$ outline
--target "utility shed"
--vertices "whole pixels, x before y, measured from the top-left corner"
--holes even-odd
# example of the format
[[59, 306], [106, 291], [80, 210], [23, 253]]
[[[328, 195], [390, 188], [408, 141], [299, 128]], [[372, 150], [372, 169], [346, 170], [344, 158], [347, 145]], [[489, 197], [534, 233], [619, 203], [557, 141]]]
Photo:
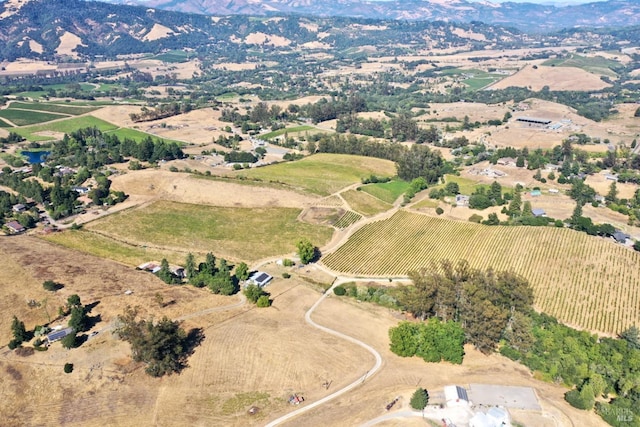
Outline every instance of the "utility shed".
[[259, 271], [257, 271], [249, 277], [247, 283], [252, 284], [254, 284], [260, 287], [263, 287], [267, 285], [273, 278], [272, 276], [267, 273]]

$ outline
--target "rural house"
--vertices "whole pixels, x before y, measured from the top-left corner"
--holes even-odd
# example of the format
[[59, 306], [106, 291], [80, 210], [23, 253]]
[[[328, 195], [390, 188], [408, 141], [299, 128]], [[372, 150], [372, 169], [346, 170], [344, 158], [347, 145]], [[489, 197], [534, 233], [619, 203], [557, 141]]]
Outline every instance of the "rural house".
[[535, 217], [545, 217], [546, 215], [544, 209], [536, 208], [537, 209], [532, 209], [532, 213], [534, 216]]
[[11, 221], [5, 224], [5, 225], [9, 230], [12, 234], [20, 233], [25, 231], [25, 227], [22, 226], [19, 222], [15, 221]]
[[456, 206], [462, 206], [464, 207], [469, 205], [469, 200], [470, 196], [464, 195], [456, 195]]
[[18, 213], [23, 212], [26, 210], [26, 206], [23, 204], [16, 204], [12, 206], [12, 209], [13, 211]]
[[47, 342], [50, 344], [54, 342], [58, 341], [70, 334], [73, 333], [74, 329], [70, 327], [53, 331], [46, 335]]

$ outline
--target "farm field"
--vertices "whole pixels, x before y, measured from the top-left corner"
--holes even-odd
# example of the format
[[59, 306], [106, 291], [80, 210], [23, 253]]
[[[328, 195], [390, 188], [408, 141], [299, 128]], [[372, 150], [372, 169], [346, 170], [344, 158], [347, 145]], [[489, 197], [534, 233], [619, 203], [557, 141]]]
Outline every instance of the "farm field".
[[103, 120], [90, 116], [81, 116], [53, 122], [28, 126], [13, 130], [17, 133], [21, 135], [30, 141], [41, 141], [54, 140], [56, 137], [44, 135], [37, 135], [40, 133], [52, 132], [57, 133], [70, 133], [79, 129], [89, 127], [95, 127], [102, 131], [116, 130], [117, 126]]
[[393, 206], [363, 191], [349, 190], [340, 194], [350, 206], [357, 212], [366, 216], [371, 216], [388, 210]]
[[[55, 344], [47, 351], [23, 358], [11, 353], [0, 356], [0, 368], [5, 374], [0, 392], [0, 412], [10, 425], [128, 426], [135, 425], [166, 425], [259, 426], [292, 410], [285, 400], [292, 393], [300, 393], [311, 403], [358, 378], [373, 364], [372, 356], [359, 347], [308, 326], [304, 321], [304, 313], [320, 295], [295, 274], [288, 281], [277, 277], [283, 268], [267, 270], [276, 277], [269, 287], [274, 303], [270, 309], [256, 309], [247, 305], [196, 317], [182, 323], [185, 329], [201, 327], [206, 338], [189, 360], [189, 366], [180, 374], [158, 379], [147, 377], [140, 365], [130, 360], [128, 344], [118, 341], [107, 329], [78, 348], [68, 351]], [[237, 296], [225, 297], [188, 286], [167, 286], [152, 275], [113, 262], [79, 253], [26, 236], [21, 236], [0, 247], [5, 270], [12, 274], [0, 276], [0, 339], [7, 342], [13, 310], [29, 298], [47, 302], [50, 308], [63, 303], [70, 294], [77, 293], [85, 303], [100, 302], [93, 310], [103, 318], [95, 329], [108, 327], [127, 304], [140, 306], [144, 316], [176, 318], [210, 308], [220, 308], [238, 301]], [[562, 398], [565, 387], [537, 381], [520, 365], [496, 354], [486, 357], [468, 346], [463, 364], [437, 369], [418, 358], [402, 358], [390, 353], [387, 330], [399, 321], [386, 309], [330, 296], [313, 316], [315, 321], [368, 342], [384, 356], [384, 368], [351, 392], [283, 425], [359, 425], [384, 413], [384, 405], [395, 396], [402, 396], [398, 406], [405, 409], [417, 382], [431, 390], [453, 383], [478, 382], [489, 373], [495, 381], [535, 387], [545, 410], [553, 411], [555, 417], [570, 418], [581, 425], [597, 425], [597, 415], [571, 408]], [[47, 320], [44, 308], [38, 307], [21, 316], [28, 329]], [[65, 284], [64, 288], [54, 294], [44, 291], [41, 284], [48, 278]], [[157, 292], [175, 303], [162, 308], [151, 302]], [[61, 375], [64, 363], [74, 363], [74, 373]], [[261, 409], [252, 417], [246, 410], [253, 405]], [[543, 415], [537, 415], [532, 425], [542, 425]], [[124, 289], [133, 289], [133, 295], [124, 296]], [[321, 383], [331, 381], [328, 391]]]
[[275, 181], [284, 183], [294, 188], [324, 196], [331, 194], [349, 185], [360, 182], [362, 178], [368, 177], [372, 174], [380, 176], [391, 176], [395, 174], [395, 164], [390, 161], [369, 157], [322, 153], [307, 157], [299, 161], [282, 163], [235, 172], [234, 175], [261, 179], [265, 181]]
[[291, 208], [243, 208], [202, 206], [164, 201], [158, 201], [146, 207], [120, 212], [90, 223], [86, 226], [89, 231], [97, 232], [129, 244], [186, 253], [191, 252], [201, 254], [212, 251], [216, 256], [237, 260], [252, 260], [294, 252], [297, 240], [305, 236], [320, 247], [329, 240], [332, 234], [332, 229], [328, 227], [316, 226], [297, 221], [297, 217], [302, 210]]
[[291, 134], [303, 132], [316, 129], [312, 126], [306, 125], [300, 125], [302, 126], [297, 126], [280, 129], [264, 134], [260, 135], [260, 138], [268, 140], [286, 134]]
[[133, 129], [127, 128], [119, 128], [112, 131], [105, 132], [116, 136], [120, 139], [124, 139], [127, 138], [139, 142], [149, 137], [156, 139], [160, 138], [168, 142], [175, 142], [180, 145], [184, 147], [184, 142], [174, 140], [160, 137]]
[[452, 221], [401, 211], [389, 219], [367, 224], [353, 234], [345, 244], [322, 259], [324, 264], [335, 271], [362, 276], [404, 276], [410, 270], [429, 266], [431, 262], [443, 259], [466, 260], [475, 268], [491, 267], [497, 270], [511, 270], [527, 278], [534, 288], [537, 309], [554, 316], [570, 325], [607, 334], [615, 334], [640, 321], [640, 313], [637, 309], [640, 299], [640, 254], [606, 240], [594, 238], [571, 230], [548, 227], [493, 227], [465, 222]]
[[7, 109], [3, 110], [0, 110], [0, 117], [13, 123], [17, 126], [25, 126], [51, 121], [69, 116], [65, 114], [56, 114], [48, 112], [31, 111], [15, 109]]
[[364, 185], [358, 188], [361, 190], [387, 203], [392, 204], [408, 189], [410, 184], [404, 181], [393, 180], [385, 183], [377, 183]]
[[28, 103], [24, 102], [19, 102], [13, 101], [10, 105], [9, 109], [35, 110], [69, 115], [81, 115], [95, 110], [101, 107], [93, 106], [87, 106], [85, 107], [76, 105], [58, 104], [52, 103], [32, 102]]

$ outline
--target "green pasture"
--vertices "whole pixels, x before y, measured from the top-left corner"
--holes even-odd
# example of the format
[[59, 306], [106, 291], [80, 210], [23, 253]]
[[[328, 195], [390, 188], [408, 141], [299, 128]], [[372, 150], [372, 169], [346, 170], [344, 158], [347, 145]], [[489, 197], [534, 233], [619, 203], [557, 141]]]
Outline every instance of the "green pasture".
[[56, 114], [48, 112], [32, 111], [12, 109], [7, 109], [3, 110], [0, 110], [0, 117], [9, 120], [17, 126], [26, 126], [50, 121], [67, 117], [69, 116], [67, 115]]
[[54, 137], [35, 135], [39, 132], [51, 132], [70, 133], [79, 129], [90, 127], [95, 127], [104, 132], [117, 129], [116, 125], [110, 123], [92, 116], [81, 116], [79, 117], [71, 118], [54, 122], [29, 126], [17, 129], [14, 131], [30, 141], [44, 141], [56, 139]]
[[605, 75], [612, 77], [616, 77], [617, 73], [613, 70], [621, 66], [619, 62], [605, 58], [601, 56], [587, 57], [576, 54], [571, 54], [571, 56], [567, 58], [556, 58], [545, 61], [542, 65], [551, 66], [576, 67], [592, 73]]
[[387, 203], [393, 204], [400, 196], [406, 192], [410, 185], [407, 181], [393, 180], [385, 183], [377, 183], [364, 185], [360, 187], [360, 190], [369, 194]]
[[12, 102], [8, 109], [36, 110], [40, 111], [63, 114], [70, 115], [79, 115], [93, 111], [94, 111], [100, 107], [85, 107], [73, 105], [46, 103], [36, 102], [38, 103], [18, 102]]
[[159, 60], [168, 63], [177, 63], [186, 62], [189, 58], [188, 53], [182, 50], [175, 50], [159, 54], [154, 56], [153, 59]]
[[395, 164], [388, 160], [359, 156], [321, 153], [306, 157], [297, 161], [280, 163], [267, 166], [234, 172], [234, 176], [243, 176], [260, 179], [267, 182], [278, 182], [303, 191], [325, 196], [333, 193], [347, 186], [361, 182], [362, 178], [372, 175], [383, 176], [393, 176], [396, 172]]
[[390, 209], [392, 205], [361, 191], [349, 190], [341, 194], [341, 195], [354, 211], [366, 216], [372, 216]]
[[260, 138], [267, 140], [286, 134], [285, 133], [289, 134], [307, 131], [317, 129], [312, 126], [306, 125], [302, 125], [300, 126], [290, 127], [270, 132], [266, 134], [260, 135]]
[[87, 225], [87, 230], [96, 232], [131, 245], [139, 245], [171, 251], [182, 250], [198, 253], [213, 252], [218, 256], [236, 260], [244, 260], [251, 261], [267, 257], [295, 252], [297, 240], [305, 236], [316, 245], [321, 246], [331, 238], [333, 228], [305, 223], [296, 220], [302, 210], [293, 208], [239, 208], [217, 207], [160, 201], [141, 209], [123, 211], [98, 220]]
[[139, 142], [149, 137], [156, 139], [161, 139], [168, 142], [174, 142], [182, 146], [184, 145], [184, 142], [173, 140], [167, 139], [140, 131], [134, 129], [126, 128], [119, 128], [114, 130], [105, 132], [117, 136], [121, 140], [127, 138]]

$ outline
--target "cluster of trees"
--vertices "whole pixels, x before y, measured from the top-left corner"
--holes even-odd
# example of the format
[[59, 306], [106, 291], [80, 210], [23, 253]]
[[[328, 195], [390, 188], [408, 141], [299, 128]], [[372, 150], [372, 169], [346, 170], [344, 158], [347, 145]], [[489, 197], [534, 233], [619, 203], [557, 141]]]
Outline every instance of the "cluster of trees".
[[422, 319], [436, 317], [445, 322], [452, 321], [459, 322], [464, 330], [466, 341], [472, 344], [481, 351], [487, 353], [494, 350], [509, 322], [516, 312], [526, 313], [532, 309], [533, 299], [533, 291], [528, 281], [512, 272], [472, 269], [465, 260], [455, 265], [448, 261], [443, 261], [426, 269], [408, 272], [413, 284], [402, 288], [398, 298], [399, 304], [416, 317]]
[[120, 339], [128, 342], [131, 347], [133, 361], [146, 363], [146, 374], [157, 377], [181, 372], [187, 365], [188, 358], [205, 337], [200, 329], [193, 329], [188, 333], [180, 327], [180, 323], [164, 317], [158, 321], [151, 319], [138, 319], [138, 308], [127, 307], [122, 315], [117, 318], [119, 325], [114, 332]]
[[157, 120], [174, 116], [192, 111], [193, 105], [189, 102], [172, 102], [167, 104], [163, 104], [154, 109], [150, 109], [144, 106], [141, 109], [140, 113], [130, 113], [130, 119], [134, 122], [141, 122]]
[[188, 283], [196, 287], [208, 287], [213, 293], [225, 295], [231, 295], [239, 291], [239, 282], [247, 279], [249, 275], [248, 267], [245, 263], [241, 263], [236, 267], [235, 276], [231, 274], [231, 269], [226, 260], [222, 258], [217, 262], [215, 255], [207, 252], [205, 261], [196, 266], [193, 254], [189, 253], [186, 259], [185, 272]]
[[244, 288], [243, 293], [247, 298], [251, 302], [262, 308], [271, 306], [270, 294], [261, 287], [255, 284], [250, 284]]
[[488, 189], [482, 186], [477, 187], [473, 194], [469, 197], [469, 207], [472, 209], [482, 210], [492, 206], [502, 205], [505, 201], [502, 194], [502, 186], [495, 180], [489, 187]]
[[640, 417], [640, 386], [637, 380], [637, 368], [640, 364], [640, 337], [638, 329], [634, 325], [621, 333], [619, 338], [608, 338], [573, 329], [560, 323], [548, 315], [531, 312], [514, 319], [511, 324], [509, 333], [505, 335], [505, 344], [501, 347], [500, 352], [511, 359], [519, 361], [534, 371], [539, 372], [549, 381], [560, 382], [574, 388], [565, 394], [566, 400], [575, 407], [582, 409], [591, 409], [595, 406], [597, 412], [611, 425], [628, 425], [628, 417], [621, 418], [617, 416], [626, 413], [633, 419]]
[[11, 329], [13, 338], [8, 345], [9, 349], [14, 349], [20, 346], [24, 342], [30, 340], [32, 336], [26, 329], [23, 321], [21, 321], [14, 315], [12, 320]]
[[258, 159], [253, 153], [242, 151], [237, 151], [233, 150], [235, 151], [228, 152], [224, 154], [224, 158], [226, 162], [235, 163], [254, 163], [258, 161]]
[[391, 351], [400, 356], [405, 357], [419, 356], [428, 362], [436, 362], [446, 361], [460, 365], [463, 361], [465, 334], [459, 322], [451, 321], [441, 321], [434, 317], [425, 322], [415, 323], [403, 322], [389, 330]]
[[72, 132], [53, 144], [47, 164], [65, 165], [72, 167], [86, 167], [90, 170], [109, 164], [122, 162], [127, 158], [133, 157], [141, 161], [155, 163], [161, 160], [170, 160], [183, 158], [184, 154], [178, 144], [174, 142], [169, 142], [149, 136], [138, 142], [129, 138], [120, 139], [117, 135], [105, 133], [94, 127], [89, 127]]
[[389, 308], [396, 309], [400, 308], [397, 299], [397, 295], [398, 291], [396, 287], [391, 287], [364, 285], [357, 286], [354, 281], [339, 285], [334, 288], [334, 294], [338, 296], [348, 296], [364, 302], [371, 302]]

